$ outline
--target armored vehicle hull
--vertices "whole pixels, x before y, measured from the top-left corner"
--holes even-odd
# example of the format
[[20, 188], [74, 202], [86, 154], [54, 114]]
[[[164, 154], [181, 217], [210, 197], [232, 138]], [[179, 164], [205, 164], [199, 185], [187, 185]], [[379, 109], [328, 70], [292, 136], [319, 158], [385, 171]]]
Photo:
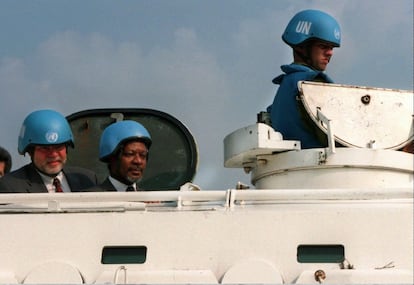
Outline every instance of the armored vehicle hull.
[[[3, 229], [0, 239], [0, 284], [237, 284], [345, 284], [413, 284], [413, 153], [401, 151], [413, 141], [412, 109], [413, 92], [301, 82], [299, 86], [302, 93], [301, 100], [308, 110], [309, 116], [326, 136], [328, 143], [327, 148], [301, 149], [300, 142], [284, 140], [282, 135], [268, 125], [260, 122], [237, 130], [224, 138], [224, 167], [239, 168], [250, 174], [253, 190], [238, 182], [233, 189], [204, 189], [192, 183], [197, 163], [197, 146], [189, 131], [177, 120], [159, 111], [139, 109], [119, 109], [89, 110], [68, 117], [81, 148], [71, 163], [95, 169], [102, 179], [106, 174], [104, 168], [85, 156], [83, 148], [96, 149], [96, 138], [104, 127], [114, 121], [126, 118], [141, 121], [154, 135], [154, 150], [147, 179], [142, 181], [144, 192], [98, 193], [0, 194], [0, 224]], [[177, 165], [164, 165], [162, 146], [166, 138], [156, 136], [159, 129], [166, 129], [175, 151]], [[391, 106], [392, 113], [397, 111], [400, 119], [389, 125], [387, 116], [366, 116], [384, 105]], [[338, 94], [328, 100], [314, 99], [328, 89], [328, 94]], [[331, 111], [335, 104], [347, 112]], [[349, 124], [357, 125], [356, 131], [351, 133]], [[370, 102], [361, 98], [369, 94]]]

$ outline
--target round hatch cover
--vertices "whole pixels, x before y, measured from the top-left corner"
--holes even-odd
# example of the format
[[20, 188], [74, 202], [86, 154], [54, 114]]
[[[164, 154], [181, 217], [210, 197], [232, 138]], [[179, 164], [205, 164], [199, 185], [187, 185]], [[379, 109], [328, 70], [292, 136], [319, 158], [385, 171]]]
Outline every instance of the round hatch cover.
[[181, 122], [170, 115], [160, 111], [149, 109], [131, 109], [117, 108], [115, 109], [97, 109], [82, 111], [71, 115], [67, 117], [73, 132], [75, 143], [75, 148], [69, 150], [71, 155], [68, 155], [68, 165], [79, 166], [95, 171], [100, 182], [104, 180], [108, 174], [107, 165], [99, 160], [98, 155], [100, 137], [104, 129], [109, 125], [120, 120], [134, 120], [144, 125], [150, 134], [153, 142], [151, 146], [148, 163], [143, 178], [139, 183], [140, 189], [147, 190], [177, 190], [184, 184], [193, 180], [196, 171], [198, 160], [198, 154], [196, 142], [190, 132]]
[[323, 83], [300, 81], [298, 85], [301, 100], [307, 112], [320, 129], [327, 134], [327, 127], [319, 118], [318, 111], [322, 113], [330, 122], [335, 139], [344, 146], [365, 148], [370, 147], [381, 149], [398, 149], [409, 143], [413, 138], [413, 92], [411, 91], [343, 85]]

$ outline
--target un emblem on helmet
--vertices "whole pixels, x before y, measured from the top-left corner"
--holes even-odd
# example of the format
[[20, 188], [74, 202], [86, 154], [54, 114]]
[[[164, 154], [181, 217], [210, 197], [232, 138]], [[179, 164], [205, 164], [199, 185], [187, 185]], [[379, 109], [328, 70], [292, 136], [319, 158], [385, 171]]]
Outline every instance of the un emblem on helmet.
[[47, 142], [51, 143], [55, 143], [58, 139], [58, 133], [54, 132], [49, 132], [47, 133], [46, 133], [45, 137]]
[[335, 29], [334, 32], [334, 36], [338, 41], [340, 38], [340, 31], [337, 29]]

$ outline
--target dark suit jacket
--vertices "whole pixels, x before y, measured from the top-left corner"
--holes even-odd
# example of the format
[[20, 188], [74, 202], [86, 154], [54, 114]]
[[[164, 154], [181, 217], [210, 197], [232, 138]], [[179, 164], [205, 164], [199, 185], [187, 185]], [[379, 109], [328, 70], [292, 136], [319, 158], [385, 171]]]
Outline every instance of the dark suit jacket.
[[93, 187], [89, 189], [86, 190], [88, 191], [95, 192], [112, 191], [117, 191], [116, 189], [110, 181], [108, 177], [102, 182], [102, 183]]
[[96, 192], [113, 191], [117, 191], [113, 184], [111, 182], [108, 177], [102, 182], [102, 183], [93, 187], [89, 189], [87, 189], [87, 191]]
[[[48, 193], [47, 189], [41, 177], [36, 170], [33, 164], [31, 163], [7, 174], [0, 179], [0, 193]], [[67, 180], [72, 192], [90, 191], [85, 189], [93, 187], [97, 184], [97, 177], [95, 173], [87, 169], [76, 167], [64, 167], [63, 172]]]

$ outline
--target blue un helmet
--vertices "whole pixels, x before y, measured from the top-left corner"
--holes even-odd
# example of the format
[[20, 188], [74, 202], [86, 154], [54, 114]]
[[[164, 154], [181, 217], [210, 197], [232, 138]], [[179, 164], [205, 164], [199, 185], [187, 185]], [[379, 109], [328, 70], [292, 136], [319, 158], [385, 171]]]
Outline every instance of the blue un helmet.
[[18, 139], [18, 152], [23, 155], [27, 152], [30, 146], [39, 145], [46, 145], [67, 144], [74, 148], [74, 138], [69, 123], [63, 115], [53, 110], [39, 110], [31, 113], [26, 117], [22, 125]]
[[331, 43], [335, 47], [340, 47], [341, 36], [340, 27], [336, 20], [330, 15], [318, 10], [305, 10], [296, 14], [289, 22], [282, 36], [283, 41], [292, 47], [299, 45], [311, 39], [316, 39]]
[[120, 146], [127, 141], [133, 140], [137, 140], [142, 141], [146, 146], [148, 150], [152, 143], [150, 135], [146, 128], [138, 122], [130, 120], [125, 120], [114, 123], [105, 128], [101, 136], [99, 148], [99, 159], [104, 162], [108, 162], [109, 157], [117, 152]]

